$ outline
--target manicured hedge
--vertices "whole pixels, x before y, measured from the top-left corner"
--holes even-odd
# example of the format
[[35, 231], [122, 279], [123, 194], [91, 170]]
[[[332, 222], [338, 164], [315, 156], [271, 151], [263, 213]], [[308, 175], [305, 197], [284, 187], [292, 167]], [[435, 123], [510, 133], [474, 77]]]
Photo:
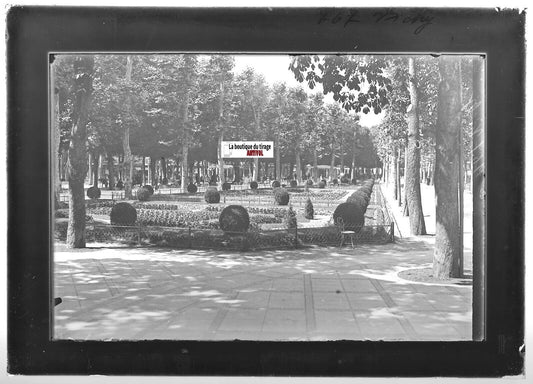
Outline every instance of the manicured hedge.
[[366, 208], [364, 209], [359, 205], [351, 202], [347, 202], [338, 205], [333, 214], [334, 223], [339, 225], [339, 219], [343, 219], [342, 220], [345, 230], [350, 230], [358, 232], [364, 225], [364, 215]]
[[228, 205], [221, 213], [219, 219], [220, 227], [223, 231], [228, 232], [245, 232], [249, 229], [250, 223], [250, 218], [246, 209], [239, 205]]
[[216, 187], [208, 187], [205, 193], [204, 197], [206, 202], [211, 204], [214, 203], [219, 203], [220, 201], [220, 194]]
[[147, 185], [142, 186], [147, 189], [150, 193], [150, 195], [153, 195], [154, 193], [154, 189], [151, 185], [147, 184]]
[[110, 218], [111, 224], [116, 225], [134, 225], [137, 219], [137, 212], [135, 208], [130, 204], [125, 202], [121, 202], [114, 205], [112, 209], [110, 214]]
[[101, 191], [98, 187], [94, 186], [91, 187], [87, 189], [87, 196], [91, 199], [97, 199], [101, 197]]
[[277, 205], [288, 205], [290, 197], [290, 196], [287, 190], [283, 188], [278, 188], [274, 190], [274, 195], [275, 201]]

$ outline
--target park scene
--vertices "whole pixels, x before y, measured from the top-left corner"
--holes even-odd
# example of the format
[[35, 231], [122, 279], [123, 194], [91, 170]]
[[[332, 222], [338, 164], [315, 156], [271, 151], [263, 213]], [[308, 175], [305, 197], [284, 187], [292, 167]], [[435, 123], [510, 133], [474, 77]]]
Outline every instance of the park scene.
[[54, 339], [95, 340], [379, 340], [396, 341], [473, 340], [472, 313], [474, 206], [482, 188], [474, 179], [484, 166], [480, 164], [483, 132], [483, 61], [477, 56], [428, 55], [81, 54], [55, 54], [50, 59], [50, 115], [54, 253], [52, 258]]

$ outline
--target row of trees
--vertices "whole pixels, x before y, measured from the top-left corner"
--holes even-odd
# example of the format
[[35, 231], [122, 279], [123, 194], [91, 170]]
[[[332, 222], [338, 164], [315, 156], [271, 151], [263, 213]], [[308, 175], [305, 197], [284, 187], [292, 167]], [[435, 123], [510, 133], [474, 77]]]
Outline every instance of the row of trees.
[[421, 163], [424, 177], [434, 179], [436, 202], [436, 244], [434, 253], [433, 274], [437, 277], [459, 277], [462, 273], [462, 212], [463, 174], [465, 165], [471, 164], [473, 132], [483, 132], [483, 116], [473, 113], [474, 107], [479, 109], [483, 102], [481, 77], [473, 74], [482, 72], [483, 61], [478, 57], [440, 56], [408, 57], [404, 56], [355, 58], [348, 56], [296, 56], [290, 66], [298, 80], [307, 82], [310, 88], [321, 82], [325, 93], [329, 92], [348, 111], [368, 113], [372, 109], [376, 114], [385, 108], [385, 117], [380, 125], [371, 130], [378, 153], [383, 162], [384, 173], [387, 180], [392, 176], [396, 185], [395, 192], [397, 199], [401, 199], [400, 184], [400, 155], [403, 150], [405, 165], [405, 214], [409, 215], [411, 234], [421, 235], [426, 233], [421, 201], [420, 183]]
[[[372, 147], [368, 135], [358, 124], [356, 115], [350, 115], [335, 104], [325, 104], [321, 94], [310, 96], [300, 87], [291, 88], [281, 82], [270, 87], [263, 77], [250, 68], [237, 75], [233, 74], [233, 60], [232, 56], [162, 55], [96, 55], [94, 59], [94, 78], [91, 104], [88, 113], [88, 150], [96, 163], [102, 154], [106, 154], [107, 162], [113, 164], [116, 156], [120, 157], [121, 167], [130, 169], [131, 156], [149, 157], [153, 165], [157, 159], [174, 158], [182, 167], [181, 177], [186, 183], [191, 175], [191, 162], [206, 160], [223, 166], [218, 149], [221, 140], [270, 139], [275, 141], [276, 155], [276, 178], [280, 177], [280, 162], [296, 164], [296, 168], [301, 170], [303, 162], [317, 165], [318, 161], [342, 166], [356, 162], [359, 166], [376, 167], [376, 158], [372, 150], [361, 157], [362, 151], [357, 151], [359, 146]], [[72, 123], [73, 91], [73, 56], [59, 56], [54, 65], [59, 93], [58, 104], [62, 151], [68, 148]], [[258, 180], [258, 161], [252, 167], [254, 180]], [[130, 174], [125, 172], [128, 194]]]
[[[313, 164], [312, 178], [318, 181], [318, 163], [330, 165], [330, 176], [336, 166], [348, 167], [352, 170], [351, 179], [355, 167], [376, 167], [378, 163], [369, 132], [359, 125], [357, 115], [349, 113], [336, 103], [326, 103], [321, 93], [309, 95], [302, 86], [290, 87], [284, 83], [268, 84], [262, 75], [249, 68], [235, 75], [233, 56], [227, 55], [180, 55], [58, 55], [52, 65], [53, 82], [56, 90], [53, 106], [54, 113], [52, 120], [56, 134], [56, 154], [68, 152], [69, 185], [73, 183], [72, 172], [87, 175], [87, 151], [90, 155], [92, 172], [97, 173], [99, 158], [107, 158], [109, 184], [111, 189], [120, 171], [127, 199], [132, 197], [133, 164], [135, 158], [149, 158], [151, 167], [160, 159], [172, 158], [178, 165], [182, 188], [192, 180], [194, 162], [209, 162], [218, 166], [219, 183], [224, 183], [224, 161], [220, 152], [220, 143], [224, 140], [273, 140], [275, 150], [275, 178], [280, 180], [283, 163], [288, 163], [300, 182], [304, 177], [305, 164]], [[84, 246], [84, 239], [77, 229], [67, 241], [72, 246]], [[253, 180], [259, 180], [260, 162], [256, 159], [249, 162]], [[72, 221], [85, 216], [77, 213], [80, 206], [78, 201], [70, 205]], [[59, 193], [59, 172], [56, 172], [57, 193]], [[77, 194], [81, 186], [77, 185], [71, 192]], [[96, 174], [92, 178], [96, 183], [100, 177]], [[81, 113], [83, 121], [75, 121]]]

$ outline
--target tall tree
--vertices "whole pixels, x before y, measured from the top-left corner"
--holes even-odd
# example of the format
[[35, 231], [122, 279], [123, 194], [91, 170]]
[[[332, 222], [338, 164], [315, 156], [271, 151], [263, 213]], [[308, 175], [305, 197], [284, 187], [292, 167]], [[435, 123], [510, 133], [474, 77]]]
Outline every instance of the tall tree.
[[50, 124], [52, 133], [52, 149], [51, 160], [54, 191], [54, 203], [56, 207], [60, 200], [61, 183], [59, 164], [59, 157], [60, 153], [59, 151], [61, 139], [61, 134], [59, 118], [60, 118], [59, 88], [56, 83], [56, 70], [57, 64], [52, 63], [50, 69], [51, 78], [50, 81], [52, 93], [51, 96], [51, 112], [50, 116], [51, 120]]
[[66, 245], [70, 248], [81, 248], [85, 247], [85, 207], [84, 182], [87, 172], [87, 154], [86, 150], [87, 140], [87, 131], [88, 113], [92, 91], [92, 86], [94, 71], [94, 57], [91, 55], [75, 56], [73, 67], [74, 71], [74, 84], [73, 88], [74, 100], [72, 115], [72, 125], [68, 155], [69, 208], [69, 216]]
[[122, 145], [123, 143], [123, 151], [124, 155], [123, 166], [124, 190], [126, 199], [131, 199], [132, 197], [133, 162], [133, 158], [130, 146], [130, 132], [131, 126], [132, 94], [131, 96], [132, 88], [132, 77], [133, 65], [132, 56], [128, 55], [126, 58], [125, 79], [125, 85], [127, 89], [126, 103], [125, 104], [127, 120], [124, 125], [123, 138]]
[[411, 57], [408, 59], [409, 73], [409, 92], [411, 104], [407, 111], [408, 119], [408, 135], [406, 157], [405, 184], [407, 204], [409, 213], [410, 229], [412, 235], [426, 235], [426, 230], [421, 200], [420, 179], [420, 146], [419, 113], [417, 81], [417, 75], [415, 58]]
[[184, 189], [190, 180], [189, 175], [189, 169], [188, 156], [192, 133], [191, 130], [189, 118], [189, 111], [191, 94], [195, 85], [197, 74], [197, 57], [194, 55], [185, 54], [184, 57], [182, 70], [184, 79], [183, 84], [184, 94], [182, 104], [181, 120], [182, 130], [182, 146], [181, 169], [181, 185]]
[[436, 237], [433, 264], [433, 275], [438, 278], [460, 277], [460, 261], [461, 257], [459, 223], [459, 203], [458, 194], [459, 170], [457, 166], [459, 158], [459, 132], [461, 128], [461, 105], [460, 94], [461, 90], [460, 67], [460, 59], [453, 56], [440, 56], [439, 61], [439, 70], [441, 77], [438, 96], [438, 109], [436, 139], [435, 190], [436, 198]]
[[233, 56], [225, 55], [214, 55], [210, 57], [209, 64], [209, 70], [208, 77], [215, 86], [213, 92], [216, 96], [216, 132], [218, 137], [217, 150], [219, 181], [220, 187], [225, 181], [225, 171], [224, 160], [222, 155], [221, 144], [224, 140], [224, 136], [226, 131], [225, 106], [227, 95], [230, 91], [228, 87], [233, 77], [232, 71], [234, 66], [234, 60]]
[[289, 123], [288, 108], [288, 89], [286, 84], [278, 82], [272, 86], [271, 93], [265, 113], [266, 127], [266, 133], [274, 141], [275, 171], [274, 178], [281, 181], [281, 153], [283, 149], [282, 134], [288, 129], [287, 127]]

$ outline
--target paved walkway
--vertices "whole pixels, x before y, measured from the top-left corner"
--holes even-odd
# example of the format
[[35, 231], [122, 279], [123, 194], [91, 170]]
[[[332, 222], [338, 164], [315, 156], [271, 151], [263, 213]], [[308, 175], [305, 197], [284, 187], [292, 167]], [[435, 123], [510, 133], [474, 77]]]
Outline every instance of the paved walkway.
[[376, 340], [471, 340], [471, 287], [413, 283], [399, 279], [396, 273], [407, 268], [430, 267], [432, 258], [432, 248], [428, 241], [404, 239], [395, 244], [376, 246], [367, 245], [351, 248], [318, 248], [228, 254], [214, 251], [134, 248], [97, 248], [77, 250], [55, 249], [55, 295], [62, 297], [63, 303], [55, 308], [55, 338], [106, 339], [309, 340], [367, 339]]

